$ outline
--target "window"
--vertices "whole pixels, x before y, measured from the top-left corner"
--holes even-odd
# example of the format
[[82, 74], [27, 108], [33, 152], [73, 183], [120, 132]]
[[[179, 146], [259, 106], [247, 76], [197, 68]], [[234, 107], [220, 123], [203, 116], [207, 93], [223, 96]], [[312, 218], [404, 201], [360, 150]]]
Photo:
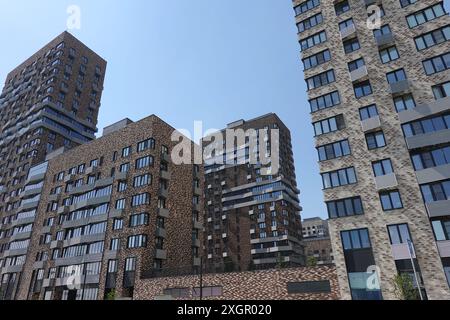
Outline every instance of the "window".
[[393, 46], [382, 50], [380, 50], [380, 54], [381, 62], [386, 63], [396, 60], [401, 57], [400, 56], [398, 53], [397, 48], [396, 46], [395, 46]]
[[446, 14], [445, 10], [443, 6], [443, 5], [442, 1], [441, 3], [431, 6], [416, 12], [406, 17], [409, 28], [413, 28], [419, 25], [420, 25], [437, 18]]
[[132, 151], [131, 146], [129, 147], [123, 148], [122, 151], [122, 157], [126, 157], [130, 156]]
[[146, 193], [142, 193], [144, 194], [139, 194], [132, 197], [132, 201], [131, 203], [132, 207], [134, 207], [142, 205], [148, 205], [150, 202], [150, 194]]
[[325, 31], [321, 31], [321, 32], [315, 34], [300, 41], [301, 51], [302, 49], [302, 51], [315, 46], [328, 40], [327, 39], [326, 33]]
[[392, 164], [390, 159], [384, 159], [386, 160], [382, 160], [374, 162], [372, 164], [373, 169], [375, 177], [386, 176], [384, 175], [392, 174], [393, 172]]
[[445, 54], [423, 61], [423, 65], [426, 75], [430, 75], [446, 70], [450, 68], [450, 53], [445, 53]]
[[350, 155], [350, 148], [348, 140], [344, 140], [330, 144], [318, 147], [319, 161], [324, 161], [333, 159], [345, 156]]
[[[202, 290], [202, 296], [205, 297], [218, 297], [223, 295], [223, 288], [220, 286], [215, 286], [213, 287], [203, 287]], [[193, 288], [193, 297], [199, 297], [200, 295], [200, 288], [196, 287], [197, 288]]]
[[407, 78], [404, 69], [400, 69], [387, 73], [386, 78], [387, 76], [387, 81], [390, 85], [391, 84], [406, 80]]
[[125, 199], [119, 199], [117, 201], [116, 200], [115, 209], [122, 210], [120, 209], [125, 209]]
[[386, 191], [388, 192], [384, 192], [380, 193], [380, 198], [383, 210], [385, 211], [389, 211], [403, 208], [403, 206], [401, 198], [399, 191]]
[[432, 31], [421, 35], [415, 38], [414, 39], [416, 46], [419, 51], [422, 50], [432, 47], [441, 43], [449, 40], [450, 38], [450, 25], [449, 25]]
[[331, 55], [329, 50], [328, 49], [323, 51], [306, 58], [303, 59], [303, 61], [304, 69], [307, 70], [319, 65], [320, 65], [331, 60]]
[[123, 219], [117, 218], [116, 217], [113, 221], [113, 230], [119, 230], [123, 229]]
[[135, 227], [144, 225], [148, 225], [149, 221], [149, 216], [147, 213], [143, 213], [141, 214], [131, 215], [130, 218], [130, 222], [129, 226], [131, 227]]
[[381, 28], [380, 29], [376, 29], [373, 31], [375, 38], [376, 38], [380, 37], [384, 35], [391, 34], [391, 32], [390, 28], [388, 24], [381, 26]]
[[342, 186], [357, 183], [357, 179], [355, 171], [353, 167], [348, 168], [321, 174], [322, 175], [323, 185], [324, 189], [328, 189]]
[[439, 99], [445, 98], [450, 96], [450, 81], [447, 82], [433, 86], [432, 89], [436, 100]]
[[147, 235], [134, 235], [136, 236], [132, 236], [128, 237], [127, 246], [127, 248], [143, 248], [147, 246]]
[[360, 44], [357, 38], [352, 38], [354, 39], [350, 39], [343, 42], [344, 48], [345, 53], [348, 54], [357, 50], [360, 49]]
[[128, 172], [130, 168], [130, 163], [127, 163], [120, 165], [119, 171], [123, 173], [124, 172]]
[[359, 109], [360, 117], [361, 121], [368, 120], [366, 119], [372, 118], [378, 116], [377, 106], [374, 104]]
[[417, 135], [426, 134], [448, 129], [450, 128], [450, 114], [446, 114], [448, 115], [436, 116], [430, 118], [416, 121], [406, 124], [402, 126], [405, 137], [411, 137]]
[[408, 94], [394, 98], [394, 104], [397, 112], [402, 112], [400, 111], [408, 110], [412, 109], [416, 107], [416, 104], [412, 94]]
[[133, 258], [127, 258], [125, 261], [125, 272], [132, 272], [136, 270], [136, 258], [132, 257]]
[[338, 91], [334, 91], [325, 95], [312, 99], [309, 101], [311, 109], [311, 112], [313, 112], [324, 109], [332, 107], [336, 105], [340, 104], [341, 100], [340, 101], [340, 96]]
[[127, 190], [127, 182], [125, 181], [120, 181], [118, 184], [118, 192], [123, 192]]
[[325, 203], [327, 204], [328, 214], [330, 219], [349, 216], [360, 215], [364, 214], [361, 198], [359, 197], [349, 198], [340, 200], [332, 201]]
[[136, 169], [141, 169], [145, 167], [148, 167], [153, 165], [154, 159], [152, 156], [145, 156], [147, 157], [140, 158], [136, 160]]
[[337, 17], [338, 16], [350, 10], [350, 8], [349, 4], [347, 0], [346, 0], [339, 2], [336, 4], [334, 6]]
[[384, 134], [382, 131], [378, 131], [380, 132], [370, 133], [366, 134], [366, 139], [367, 145], [369, 150], [371, 150], [384, 147], [386, 146], [386, 142], [385, 139]]
[[112, 238], [114, 239], [111, 239], [110, 248], [111, 251], [118, 251], [120, 248], [120, 239], [116, 238]]
[[354, 23], [352, 18], [348, 19], [340, 23], [339, 24], [339, 30], [342, 31], [352, 26], [354, 26]]
[[432, 224], [436, 240], [437, 241], [446, 241], [450, 240], [450, 220], [447, 216], [446, 218], [441, 218], [437, 220], [432, 221]]
[[348, 67], [350, 72], [354, 71], [364, 66], [365, 64], [365, 62], [363, 58], [358, 58], [360, 59], [357, 59], [348, 63]]
[[450, 200], [450, 180], [444, 180], [446, 181], [442, 181], [423, 185], [420, 186], [425, 203], [430, 203], [439, 201], [443, 201]]
[[415, 170], [417, 171], [439, 166], [450, 164], [450, 145], [445, 147], [436, 147], [432, 149], [426, 151], [422, 151], [417, 153], [413, 153], [411, 157]]
[[190, 292], [189, 288], [168, 288], [163, 290], [163, 294], [167, 296], [170, 296], [174, 298], [188, 298], [189, 296], [189, 292]]
[[323, 22], [323, 18], [321, 13], [319, 13], [315, 15], [298, 23], [297, 24], [298, 32], [301, 33]]
[[367, 248], [371, 248], [371, 245], [368, 232], [368, 229], [357, 229], [359, 230], [354, 230], [341, 232], [341, 237], [343, 245], [343, 248], [345, 251], [350, 250]]
[[358, 99], [362, 97], [367, 96], [372, 94], [372, 88], [370, 83], [369, 80], [367, 80], [353, 85], [356, 98], [358, 98]]
[[397, 225], [392, 225], [388, 226], [388, 230], [390, 238], [390, 241], [392, 245], [406, 244], [411, 240], [408, 224], [399, 224]]
[[296, 16], [306, 12], [320, 5], [320, 0], [308, 0], [294, 7], [294, 9]]
[[327, 71], [306, 79], [307, 87], [308, 90], [310, 90], [326, 85], [335, 81], [335, 77], [334, 70], [332, 69]]
[[152, 179], [150, 174], [146, 174], [144, 175], [138, 176], [134, 178], [133, 185], [136, 188], [144, 186], [151, 184]]
[[140, 152], [144, 151], [148, 149], [155, 149], [155, 140], [152, 138], [149, 139], [138, 143], [137, 147], [137, 151]]
[[418, 1], [416, 0], [400, 0], [401, 7], [405, 7], [415, 3]]
[[337, 116], [330, 118], [314, 123], [313, 124], [315, 132], [315, 136], [317, 136], [340, 130], [345, 128], [345, 124], [343, 115], [337, 115]]

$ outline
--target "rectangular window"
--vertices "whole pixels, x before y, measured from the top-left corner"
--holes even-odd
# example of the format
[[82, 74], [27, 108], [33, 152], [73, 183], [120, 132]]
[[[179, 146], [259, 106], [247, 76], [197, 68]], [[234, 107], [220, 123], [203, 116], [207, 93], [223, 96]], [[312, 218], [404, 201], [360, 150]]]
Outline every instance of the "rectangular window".
[[352, 38], [354, 39], [350, 39], [343, 42], [344, 48], [345, 53], [348, 54], [352, 52], [356, 51], [360, 49], [360, 44], [358, 38]]
[[320, 5], [320, 0], [310, 0], [303, 2], [298, 5], [294, 7], [294, 9], [296, 16], [297, 16], [310, 10]]
[[341, 199], [343, 200], [330, 201], [325, 204], [327, 204], [328, 214], [330, 219], [358, 215], [363, 215], [364, 213], [362, 202], [360, 197], [352, 197], [354, 198]]
[[114, 239], [111, 239], [110, 248], [111, 251], [118, 251], [120, 248], [120, 239], [116, 238], [112, 238]]
[[376, 38], [380, 37], [384, 35], [391, 34], [391, 30], [388, 24], [381, 26], [381, 28], [379, 29], [374, 29], [373, 31], [375, 38]]
[[384, 160], [376, 161], [372, 163], [372, 167], [374, 172], [374, 176], [377, 177], [384, 176], [390, 174], [394, 173], [393, 172], [392, 164], [390, 159], [386, 159]]
[[337, 115], [337, 116], [313, 123], [313, 125], [315, 132], [315, 136], [319, 136], [323, 134], [325, 134], [336, 131], [341, 130], [345, 128], [345, 123], [343, 115]]
[[450, 96], [450, 81], [443, 83], [433, 86], [432, 89], [436, 100], [448, 97]]
[[322, 64], [331, 60], [331, 55], [329, 50], [328, 49], [323, 51], [303, 59], [304, 70], [307, 70]]
[[338, 91], [334, 91], [325, 95], [314, 98], [309, 101], [311, 109], [311, 112], [316, 112], [316, 111], [332, 107], [340, 104], [341, 103], [340, 96]]
[[352, 26], [354, 26], [354, 23], [352, 18], [345, 20], [339, 23], [339, 30], [342, 31]]
[[327, 41], [327, 36], [325, 31], [321, 31], [321, 32], [315, 34], [302, 40], [300, 40], [300, 44], [301, 48], [302, 51], [315, 46], [322, 43]]
[[335, 81], [335, 77], [334, 70], [332, 69], [327, 71], [306, 79], [307, 89], [310, 90], [329, 84]]
[[435, 147], [426, 151], [422, 151], [412, 154], [411, 156], [414, 167], [416, 171], [422, 170], [439, 166], [450, 164], [450, 146], [443, 147]]
[[437, 220], [433, 220], [432, 223], [433, 228], [436, 240], [437, 241], [446, 241], [450, 240], [450, 218], [446, 217], [444, 218], [440, 218]]
[[152, 179], [150, 174], [146, 174], [144, 175], [138, 176], [134, 178], [133, 182], [133, 186], [136, 188], [144, 186], [151, 184]]
[[147, 235], [134, 235], [136, 236], [132, 236], [128, 237], [127, 246], [127, 248], [145, 248], [147, 245]]
[[365, 62], [363, 58], [358, 58], [360, 59], [357, 59], [348, 63], [348, 67], [350, 72], [354, 71], [364, 66], [365, 66]]
[[155, 148], [155, 140], [152, 138], [149, 139], [138, 143], [137, 147], [137, 151], [140, 152], [142, 152], [148, 149], [152, 149], [153, 151]]
[[386, 141], [384, 135], [385, 134], [381, 131], [377, 132], [371, 133], [366, 134], [366, 139], [367, 145], [369, 150], [371, 150], [384, 147], [386, 146]]
[[122, 157], [127, 157], [131, 155], [132, 150], [131, 146], [129, 147], [123, 148], [122, 151]]
[[386, 74], [387, 80], [387, 81], [389, 84], [393, 84], [398, 82], [403, 81], [407, 79], [406, 73], [405, 73], [404, 69], [399, 69], [394, 71], [393, 71]]
[[154, 158], [151, 156], [145, 156], [147, 157], [140, 158], [136, 160], [136, 169], [141, 169], [145, 167], [153, 166]]
[[383, 64], [399, 59], [399, 57], [400, 57], [397, 49], [396, 46], [392, 46], [392, 47], [387, 48], [379, 51], [379, 53], [381, 60]]
[[150, 202], [150, 194], [148, 193], [142, 193], [144, 194], [139, 194], [132, 197], [131, 205], [134, 207], [144, 205], [148, 205]]
[[126, 163], [121, 165], [120, 164], [120, 168], [119, 171], [123, 173], [124, 172], [128, 172], [130, 168], [130, 163]]
[[125, 199], [119, 199], [116, 201], [115, 208], [115, 209], [122, 210], [120, 209], [125, 209], [126, 202]]
[[136, 258], [134, 257], [130, 258], [127, 258], [125, 261], [125, 272], [132, 272], [136, 270]]
[[346, 0], [339, 2], [334, 5], [336, 15], [338, 16], [350, 10], [350, 6], [347, 0]]
[[421, 35], [415, 38], [414, 39], [416, 46], [419, 51], [422, 50], [432, 47], [446, 41], [450, 40], [450, 25], [448, 25]]
[[435, 19], [446, 14], [444, 7], [442, 2], [435, 5], [426, 8], [416, 12], [406, 17], [409, 28], [413, 28], [419, 25], [423, 24], [427, 22]]
[[345, 231], [341, 232], [341, 237], [344, 251], [350, 250], [367, 248], [371, 248], [371, 245], [368, 232], [368, 229], [356, 229], [358, 230]]
[[450, 128], [450, 113], [445, 115], [436, 116], [426, 119], [416, 121], [402, 125], [402, 127], [405, 137], [413, 137], [411, 136], [426, 134], [446, 130]]
[[324, 173], [322, 175], [323, 185], [324, 189], [329, 189], [346, 185], [353, 184], [357, 183], [357, 179], [354, 167], [343, 169], [335, 171]]
[[408, 6], [417, 2], [417, 0], [400, 0], [400, 3], [402, 8]]
[[412, 94], [408, 94], [394, 98], [394, 104], [397, 112], [402, 112], [400, 111], [408, 110], [412, 109], [416, 107], [416, 104]]
[[384, 211], [389, 211], [393, 210], [402, 209], [403, 207], [402, 201], [401, 198], [399, 191], [395, 190], [396, 191], [389, 191], [380, 193], [380, 198], [383, 210]]
[[351, 153], [348, 139], [330, 144], [325, 145], [317, 148], [319, 156], [319, 161], [324, 161], [333, 159], [338, 158], [352, 154]]
[[353, 85], [354, 89], [355, 97], [358, 99], [372, 94], [372, 88], [370, 83], [369, 80], [367, 80]]
[[420, 186], [425, 203], [430, 203], [439, 201], [443, 201], [450, 200], [450, 180], [444, 180], [446, 181], [442, 181], [423, 185]]
[[444, 71], [450, 68], [450, 53], [445, 53], [445, 54], [435, 57], [423, 61], [423, 66], [426, 74], [429, 75]]
[[117, 218], [116, 217], [113, 221], [113, 230], [119, 230], [123, 229], [123, 219]]
[[298, 23], [297, 24], [298, 32], [301, 33], [312, 28], [317, 25], [321, 24], [323, 21], [323, 17], [321, 13], [319, 13]]
[[131, 215], [130, 218], [130, 222], [129, 226], [132, 227], [136, 227], [144, 225], [148, 225], [149, 221], [149, 216], [147, 213], [143, 213], [141, 214]]
[[408, 244], [408, 241], [411, 241], [411, 238], [408, 225], [406, 224], [400, 224], [396, 225], [392, 225], [388, 226], [388, 230], [390, 238], [391, 245]]
[[372, 118], [378, 116], [377, 106], [374, 104], [367, 106], [360, 109], [359, 108], [360, 117], [361, 121], [368, 120], [366, 119]]

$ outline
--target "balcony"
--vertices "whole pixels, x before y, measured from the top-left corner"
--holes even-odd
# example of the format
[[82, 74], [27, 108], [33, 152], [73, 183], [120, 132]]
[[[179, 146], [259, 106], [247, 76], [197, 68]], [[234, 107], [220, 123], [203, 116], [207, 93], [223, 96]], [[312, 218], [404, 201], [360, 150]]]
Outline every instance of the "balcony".
[[194, 222], [193, 220], [193, 225], [194, 229], [202, 230], [203, 228], [203, 223], [202, 223], [199, 221], [195, 220]]
[[14, 241], [23, 240], [31, 238], [31, 232], [21, 232], [23, 233], [18, 233], [10, 237], [9, 242]]
[[196, 203], [194, 203], [193, 206], [193, 210], [198, 212], [202, 211], [201, 210], [200, 204]]
[[355, 82], [362, 79], [366, 78], [368, 75], [368, 71], [366, 66], [363, 66], [359, 68], [350, 72], [350, 78], [352, 82]]
[[96, 215], [92, 216], [82, 219], [66, 221], [63, 222], [62, 227], [64, 229], [70, 228], [74, 228], [90, 224], [103, 222], [108, 220], [108, 215], [106, 214], [102, 214], [100, 215]]
[[400, 95], [411, 91], [410, 83], [409, 80], [403, 80], [390, 84], [390, 93], [393, 95]]
[[442, 200], [444, 201], [439, 201], [428, 203], [426, 205], [428, 213], [430, 218], [445, 216], [450, 216], [450, 200]]
[[161, 156], [161, 160], [165, 161], [165, 162], [169, 163], [171, 162], [171, 158], [170, 154], [164, 153], [162, 153]]
[[70, 175], [66, 175], [64, 178], [64, 182], [66, 183], [69, 182], [75, 178], [75, 175], [73, 174], [68, 174]]
[[341, 38], [344, 40], [345, 39], [351, 36], [356, 33], [356, 28], [354, 24], [353, 24], [349, 26], [340, 31]]
[[379, 116], [374, 116], [376, 117], [369, 118], [362, 121], [361, 120], [361, 124], [363, 132], [368, 132], [372, 131], [381, 127], [381, 123], [380, 118]]
[[105, 233], [101, 233], [99, 234], [87, 235], [70, 239], [63, 242], [63, 247], [68, 247], [86, 243], [90, 243], [103, 241], [105, 238]]
[[163, 228], [158, 227], [156, 230], [155, 235], [155, 237], [164, 238], [168, 237], [167, 236], [167, 233], [165, 229]]
[[433, 145], [444, 144], [450, 142], [450, 129], [449, 129], [423, 134], [405, 138], [408, 148], [411, 150], [424, 147]]
[[419, 105], [412, 109], [402, 111], [398, 113], [399, 119], [402, 124], [408, 123], [416, 120], [437, 114], [442, 113], [450, 109], [450, 97], [446, 97], [448, 98], [439, 99], [426, 104]]
[[168, 171], [162, 170], [161, 169], [160, 174], [161, 179], [168, 180], [172, 179], [171, 178], [171, 174]]
[[96, 197], [89, 199], [81, 201], [75, 204], [70, 206], [70, 211], [74, 211], [87, 207], [94, 206], [106, 203], [109, 203], [111, 199], [111, 197], [109, 194], [108, 196]]
[[97, 173], [99, 169], [98, 166], [92, 166], [87, 168], [85, 173], [89, 175], [90, 174]]
[[201, 188], [197, 187], [194, 187], [194, 195], [202, 196], [200, 195], [202, 195], [202, 191]]
[[200, 248], [201, 246], [200, 240], [198, 239], [192, 239], [192, 246], [195, 247]]
[[193, 261], [193, 265], [199, 267], [197, 266], [201, 266], [201, 259], [196, 257], [194, 257]]
[[156, 251], [155, 258], [161, 260], [166, 260], [167, 258], [167, 252], [166, 250], [156, 249]]
[[125, 209], [111, 209], [109, 213], [109, 217], [112, 218], [119, 218], [123, 216], [124, 210]]
[[158, 193], [159, 197], [166, 198], [167, 200], [168, 196], [168, 189], [166, 189], [160, 188]]
[[426, 184], [438, 181], [450, 179], [450, 164], [446, 164], [448, 165], [444, 165], [430, 168], [422, 170], [416, 172], [417, 179], [419, 184]]
[[392, 33], [388, 33], [377, 37], [375, 38], [377, 45], [380, 49], [386, 47], [387, 47], [395, 43], [395, 41], [394, 37]]
[[120, 181], [127, 180], [128, 174], [128, 172], [119, 172], [115, 174], [115, 178]]
[[158, 208], [157, 211], [158, 216], [164, 218], [169, 218], [170, 214], [170, 213], [169, 209], [165, 208]]
[[394, 188], [398, 186], [398, 181], [397, 183], [396, 175], [393, 173], [390, 174], [376, 177], [375, 180], [377, 188], [377, 190], [381, 190]]
[[[391, 245], [392, 253], [395, 261], [396, 260], [403, 260], [410, 259], [410, 253], [408, 244], [397, 244], [395, 245]], [[413, 258], [415, 258], [415, 255], [413, 255]]]
[[437, 241], [437, 244], [441, 259], [442, 258], [450, 258], [450, 241]]

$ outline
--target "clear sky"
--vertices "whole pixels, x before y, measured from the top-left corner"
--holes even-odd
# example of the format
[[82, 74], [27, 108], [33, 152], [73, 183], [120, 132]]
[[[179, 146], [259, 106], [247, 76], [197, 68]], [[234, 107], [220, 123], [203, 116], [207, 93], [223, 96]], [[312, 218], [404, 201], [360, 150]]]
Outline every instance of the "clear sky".
[[321, 216], [325, 218], [326, 214], [309, 111], [291, 0], [189, 0], [70, 0], [42, 0], [38, 1], [22, 0], [0, 0], [0, 35], [1, 41], [0, 82], [5, 80], [7, 73], [56, 36], [66, 29], [68, 5], [78, 5], [81, 10], [81, 29], [69, 31], [108, 61], [108, 66], [98, 126], [101, 132], [103, 127], [126, 117], [136, 120], [154, 113], [176, 128], [184, 128], [193, 131], [194, 120], [203, 120], [205, 128], [223, 128], [226, 124], [239, 119], [248, 119], [270, 112], [276, 112], [291, 130], [297, 177], [304, 217]]

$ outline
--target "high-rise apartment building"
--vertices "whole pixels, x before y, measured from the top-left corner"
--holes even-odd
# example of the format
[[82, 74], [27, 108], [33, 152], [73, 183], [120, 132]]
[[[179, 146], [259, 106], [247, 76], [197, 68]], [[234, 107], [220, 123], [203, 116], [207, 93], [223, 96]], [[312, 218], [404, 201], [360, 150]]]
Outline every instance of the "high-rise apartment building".
[[[30, 170], [26, 186], [32, 186], [35, 180], [44, 180], [32, 231], [26, 234], [29, 238], [27, 254], [24, 258], [23, 272], [18, 290], [14, 293], [6, 281], [3, 291], [9, 298], [37, 300], [92, 300], [108, 298], [132, 298], [137, 278], [151, 278], [180, 273], [180, 266], [187, 273], [195, 273], [195, 267], [200, 265], [200, 251], [202, 239], [203, 200], [201, 196], [203, 185], [202, 168], [193, 164], [174, 165], [171, 154], [176, 143], [171, 140], [174, 129], [156, 116], [151, 116], [135, 123], [126, 119], [106, 128], [102, 137], [64, 152], [58, 150], [49, 157], [48, 161]], [[19, 221], [30, 223], [29, 217], [19, 217]]]
[[[300, 1], [294, 3], [304, 68], [326, 202], [330, 219], [329, 226], [343, 299], [396, 299], [394, 279], [398, 273], [410, 274], [413, 284], [420, 286], [423, 298], [433, 299], [450, 299], [450, 73], [450, 18], [441, 0], [346, 0], [342, 1], [320, 0]], [[373, 28], [373, 22], [379, 21], [379, 25]]]
[[[291, 142], [290, 131], [275, 114], [268, 114], [248, 121], [240, 120], [230, 124], [219, 133], [223, 143], [215, 140], [204, 139], [203, 145], [205, 152], [212, 141], [219, 145], [223, 150], [206, 154], [205, 165], [205, 264], [209, 270], [244, 270], [273, 267], [280, 264], [291, 265], [301, 265], [305, 264], [302, 242], [300, 209]], [[234, 138], [233, 133], [241, 134], [239, 139]], [[261, 161], [266, 158], [272, 157], [272, 161]], [[256, 161], [252, 160], [254, 154]]]
[[106, 62], [69, 33], [64, 32], [8, 74], [0, 99], [0, 279], [3, 298], [12, 299], [23, 272], [23, 266], [28, 248], [43, 184], [43, 175], [34, 176], [32, 180], [26, 178], [34, 173], [28, 171], [33, 166], [38, 173], [43, 169], [35, 166], [45, 161], [46, 155], [61, 147], [71, 148], [89, 141], [95, 138], [97, 119], [105, 74]]

